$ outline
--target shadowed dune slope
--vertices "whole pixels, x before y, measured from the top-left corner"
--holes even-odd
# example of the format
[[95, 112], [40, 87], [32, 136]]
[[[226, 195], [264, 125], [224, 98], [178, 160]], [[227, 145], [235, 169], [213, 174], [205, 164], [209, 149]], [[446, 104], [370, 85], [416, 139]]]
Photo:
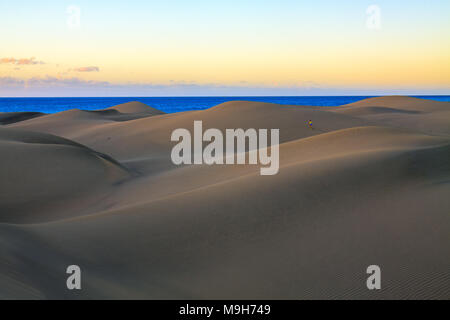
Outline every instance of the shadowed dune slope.
[[0, 113], [0, 125], [5, 125], [14, 123], [34, 118], [39, 117], [44, 115], [43, 113], [37, 112], [8, 112], [4, 113]]
[[89, 199], [105, 194], [108, 187], [128, 176], [127, 170], [109, 156], [97, 152], [69, 140], [47, 134], [11, 129], [0, 128], [0, 168], [0, 191], [0, 222], [7, 222], [20, 223], [38, 221], [44, 221], [55, 218], [69, 217], [75, 211], [78, 215], [86, 209], [80, 209], [80, 205], [88, 206]]

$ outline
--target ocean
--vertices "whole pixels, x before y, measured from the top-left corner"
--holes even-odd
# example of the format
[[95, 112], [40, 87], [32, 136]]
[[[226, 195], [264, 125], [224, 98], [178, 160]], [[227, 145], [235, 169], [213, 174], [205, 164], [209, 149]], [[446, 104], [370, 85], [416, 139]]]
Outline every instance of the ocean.
[[[48, 113], [54, 113], [72, 109], [93, 110], [104, 109], [119, 104], [131, 101], [139, 101], [162, 111], [170, 113], [193, 110], [203, 110], [227, 101], [243, 100], [274, 103], [288, 105], [307, 105], [329, 107], [355, 102], [372, 96], [260, 96], [256, 97], [244, 96], [242, 97], [92, 97], [36, 98], [0, 98], [0, 112], [13, 112], [30, 111]], [[419, 98], [450, 102], [450, 96], [414, 96]]]

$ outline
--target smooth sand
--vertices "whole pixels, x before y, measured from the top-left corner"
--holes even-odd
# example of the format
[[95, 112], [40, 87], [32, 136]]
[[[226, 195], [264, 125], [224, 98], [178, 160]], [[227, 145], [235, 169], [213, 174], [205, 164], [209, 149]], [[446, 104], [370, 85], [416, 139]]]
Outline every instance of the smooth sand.
[[[0, 114], [0, 218], [0, 298], [134, 298], [171, 299], [298, 299], [308, 298], [345, 299], [450, 298], [450, 103], [403, 97], [381, 97], [334, 108], [278, 105], [252, 102], [228, 102], [207, 110], [166, 114], [135, 101], [96, 112], [73, 110], [50, 115], [34, 114]], [[170, 161], [170, 133], [177, 128], [193, 128], [193, 120], [202, 120], [204, 128], [280, 128], [280, 172], [274, 176], [261, 176], [256, 165], [215, 166], [197, 165], [176, 167]], [[77, 264], [82, 268], [82, 290], [77, 292], [66, 290], [66, 266]], [[374, 263], [382, 268], [382, 291], [369, 291], [366, 287], [366, 267]], [[311, 131], [306, 122], [311, 119], [315, 128]]]

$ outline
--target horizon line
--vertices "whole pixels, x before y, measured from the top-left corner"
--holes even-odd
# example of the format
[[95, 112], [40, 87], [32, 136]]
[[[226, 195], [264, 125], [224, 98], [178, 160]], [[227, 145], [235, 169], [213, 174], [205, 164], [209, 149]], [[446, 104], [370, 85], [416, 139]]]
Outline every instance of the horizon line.
[[225, 97], [223, 98], [244, 97], [386, 97], [391, 96], [400, 97], [404, 96], [409, 97], [443, 97], [450, 96], [450, 92], [449, 94], [385, 94], [387, 95], [380, 94], [374, 95], [370, 94], [364, 95], [351, 95], [347, 94], [339, 95], [215, 95], [207, 96], [209, 95], [181, 96], [175, 95], [171, 96], [167, 95], [161, 96], [142, 96], [138, 95], [116, 96], [0, 96], [0, 99], [21, 98], [25, 99], [30, 98], [44, 98], [42, 99], [51, 98], [218, 98]]

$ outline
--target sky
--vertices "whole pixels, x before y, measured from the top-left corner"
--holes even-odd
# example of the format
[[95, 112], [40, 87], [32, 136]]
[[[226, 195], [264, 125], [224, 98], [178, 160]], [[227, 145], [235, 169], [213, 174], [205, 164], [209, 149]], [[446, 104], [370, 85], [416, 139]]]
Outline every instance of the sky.
[[171, 96], [260, 95], [323, 95], [450, 94], [450, 0], [319, 0], [313, 1], [293, 0], [246, 0], [208, 1], [198, 0], [136, 1], [99, 0], [93, 1], [75, 0], [41, 1], [1, 0], [0, 8], [0, 96]]

